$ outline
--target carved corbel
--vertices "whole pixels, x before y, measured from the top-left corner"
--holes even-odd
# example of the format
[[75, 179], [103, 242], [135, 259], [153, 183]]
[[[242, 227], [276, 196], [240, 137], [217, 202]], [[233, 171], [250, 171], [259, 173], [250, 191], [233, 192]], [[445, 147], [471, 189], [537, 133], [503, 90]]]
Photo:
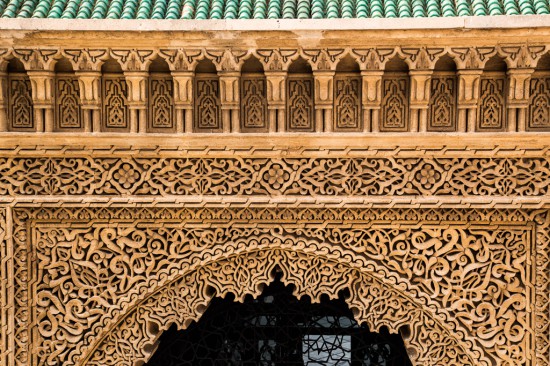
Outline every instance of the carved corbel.
[[509, 84], [507, 105], [509, 110], [507, 114], [508, 118], [508, 129], [512, 132], [516, 131], [523, 132], [526, 130], [526, 122], [527, 110], [529, 106], [529, 85], [534, 69], [510, 69], [508, 72]]
[[364, 123], [363, 124], [365, 132], [369, 132], [371, 129], [374, 133], [379, 131], [379, 123], [382, 95], [382, 79], [384, 72], [380, 70], [361, 70], [362, 82], [362, 102]]
[[430, 88], [431, 78], [433, 71], [431, 70], [412, 70], [409, 72], [411, 85], [410, 98], [410, 110], [411, 108], [410, 117], [411, 118], [410, 125], [410, 131], [413, 132], [427, 132], [427, 114], [430, 98]]
[[324, 131], [331, 132], [333, 127], [332, 115], [334, 90], [333, 89], [335, 72], [328, 70], [319, 70], [313, 72], [315, 84], [314, 93], [315, 91], [315, 131], [320, 132]]
[[482, 70], [476, 69], [459, 69], [457, 73], [459, 81], [458, 94], [458, 132], [474, 132], [476, 128], [476, 114], [480, 90], [480, 81]]

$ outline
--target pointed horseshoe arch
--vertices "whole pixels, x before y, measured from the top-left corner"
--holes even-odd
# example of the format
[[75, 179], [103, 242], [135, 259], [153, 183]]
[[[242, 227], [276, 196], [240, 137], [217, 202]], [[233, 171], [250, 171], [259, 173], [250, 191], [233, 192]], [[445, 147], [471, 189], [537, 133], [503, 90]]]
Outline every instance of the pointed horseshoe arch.
[[175, 323], [179, 329], [185, 328], [193, 321], [198, 321], [213, 297], [233, 293], [237, 301], [243, 301], [246, 295], [258, 296], [264, 287], [274, 280], [273, 274], [276, 267], [282, 270], [282, 283], [294, 286], [294, 295], [299, 297], [307, 295], [315, 302], [319, 302], [322, 294], [335, 299], [340, 291], [347, 288], [351, 295], [345, 300], [359, 322], [366, 322], [372, 331], [378, 331], [384, 325], [393, 333], [401, 332], [410, 358], [414, 365], [490, 365], [481, 351], [466, 335], [457, 322], [447, 316], [426, 296], [411, 290], [388, 271], [369, 265], [362, 267], [346, 259], [344, 253], [315, 253], [303, 248], [279, 248], [260, 248], [231, 255], [200, 265], [150, 291], [146, 298], [120, 317], [113, 327], [80, 360], [79, 364], [95, 366], [140, 366], [147, 362], [156, 349], [158, 339], [162, 332]]

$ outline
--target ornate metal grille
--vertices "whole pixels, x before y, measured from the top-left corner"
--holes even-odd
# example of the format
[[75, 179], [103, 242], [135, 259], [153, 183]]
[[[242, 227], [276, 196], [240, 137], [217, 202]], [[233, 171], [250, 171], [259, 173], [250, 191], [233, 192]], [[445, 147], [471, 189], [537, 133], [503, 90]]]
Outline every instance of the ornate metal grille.
[[357, 323], [343, 300], [325, 301], [319, 304], [312, 304], [308, 301], [296, 299], [281, 282], [277, 281], [266, 289], [260, 297], [254, 300], [249, 299], [242, 304], [226, 299], [216, 298], [198, 323], [194, 323], [186, 330], [178, 330], [172, 327], [161, 336], [159, 347], [147, 365], [152, 366], [216, 365], [245, 366], [277, 366], [281, 365], [310, 366], [411, 366], [400, 335], [391, 335], [386, 332], [372, 333], [366, 327]]

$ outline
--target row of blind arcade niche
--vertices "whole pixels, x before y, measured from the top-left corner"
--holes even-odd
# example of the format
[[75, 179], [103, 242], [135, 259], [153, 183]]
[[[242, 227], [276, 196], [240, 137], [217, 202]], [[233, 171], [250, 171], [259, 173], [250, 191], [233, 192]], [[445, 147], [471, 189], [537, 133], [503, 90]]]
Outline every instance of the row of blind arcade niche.
[[[147, 108], [139, 113], [146, 113], [146, 128], [138, 132], [162, 133], [189, 132], [368, 132], [400, 132], [417, 131], [412, 113], [418, 112], [409, 108], [411, 86], [408, 67], [404, 61], [396, 57], [387, 63], [382, 80], [382, 100], [378, 109], [366, 109], [362, 104], [362, 77], [358, 64], [349, 56], [341, 60], [337, 67], [333, 82], [333, 104], [331, 109], [315, 109], [315, 84], [312, 69], [306, 60], [299, 58], [290, 65], [286, 81], [286, 104], [284, 110], [268, 109], [267, 82], [262, 64], [252, 56], [243, 65], [240, 78], [240, 105], [235, 116], [224, 117], [225, 109], [220, 98], [220, 81], [215, 65], [208, 59], [201, 60], [196, 67], [193, 88], [193, 109], [177, 109], [174, 100], [174, 83], [167, 63], [161, 58], [154, 59], [149, 68], [147, 91]], [[31, 83], [22, 63], [15, 58], [10, 60], [8, 67], [7, 113], [8, 131], [30, 132], [40, 130], [40, 126], [47, 117], [39, 113], [53, 113], [53, 132], [137, 132], [131, 129], [127, 82], [119, 64], [113, 58], [103, 63], [100, 89], [102, 103], [99, 110], [83, 109], [80, 100], [80, 84], [70, 63], [65, 59], [60, 59], [55, 66], [53, 110], [34, 110], [31, 89]], [[480, 131], [507, 132], [507, 97], [508, 89], [507, 66], [503, 59], [495, 56], [487, 63], [480, 80], [475, 126], [466, 128], [468, 115], [460, 118], [458, 104], [459, 87], [456, 65], [450, 56], [443, 56], [436, 64], [431, 80], [426, 132]], [[546, 54], [540, 62], [530, 81], [530, 101], [527, 113], [526, 131], [550, 131], [550, 54]], [[237, 127], [228, 126], [230, 118], [238, 118]], [[178, 121], [186, 121], [191, 121], [178, 129]], [[95, 118], [101, 122], [93, 128], [91, 121]]]

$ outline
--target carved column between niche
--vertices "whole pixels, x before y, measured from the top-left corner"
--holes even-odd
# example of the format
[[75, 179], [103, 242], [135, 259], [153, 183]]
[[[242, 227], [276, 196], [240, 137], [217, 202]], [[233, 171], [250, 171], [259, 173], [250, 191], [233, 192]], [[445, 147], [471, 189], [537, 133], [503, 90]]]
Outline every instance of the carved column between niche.
[[508, 131], [513, 132], [525, 132], [527, 124], [526, 118], [530, 100], [530, 82], [534, 69], [510, 69], [508, 72], [509, 83], [508, 90], [508, 98], [507, 105], [508, 111], [507, 115], [508, 119]]
[[223, 132], [227, 133], [232, 132], [240, 132], [240, 120], [239, 115], [240, 103], [240, 72], [236, 71], [222, 71], [218, 72], [220, 84], [220, 98], [222, 113], [222, 118]]
[[141, 133], [145, 133], [147, 129], [147, 90], [148, 72], [144, 71], [125, 71], [124, 73], [127, 85], [128, 85], [128, 106], [130, 117], [130, 132], [135, 133], [139, 131]]
[[100, 91], [101, 73], [98, 71], [76, 71], [75, 73], [78, 78], [79, 84], [81, 107], [83, 111], [83, 123], [85, 132], [101, 132], [101, 95]]
[[315, 86], [315, 117], [315, 132], [330, 132], [334, 131], [332, 118], [333, 104], [334, 100], [333, 99], [334, 94], [333, 87], [335, 72], [326, 70], [313, 71]]
[[459, 85], [458, 89], [459, 93], [458, 102], [458, 132], [475, 132], [476, 128], [477, 110], [480, 87], [480, 81], [482, 70], [460, 69], [458, 71]]
[[176, 132], [179, 133], [184, 132], [189, 133], [193, 132], [193, 71], [171, 71], [174, 83], [174, 99], [176, 114]]
[[286, 79], [287, 75], [286, 71], [265, 71], [267, 86], [267, 100], [268, 106], [269, 132], [285, 132], [286, 128], [285, 114], [286, 96]]
[[53, 92], [54, 78], [54, 73], [50, 71], [38, 70], [30, 70], [28, 74], [31, 84], [32, 96], [34, 108], [34, 113], [36, 124], [36, 132], [53, 132], [54, 128], [54, 96]]
[[362, 82], [362, 103], [364, 123], [364, 131], [367, 132], [371, 131], [374, 132], [379, 132], [380, 117], [380, 113], [382, 98], [382, 79], [384, 72], [380, 70], [361, 70]]
[[410, 96], [410, 132], [426, 132], [428, 123], [427, 119], [430, 97], [431, 76], [434, 71], [428, 70], [412, 70], [409, 72], [410, 78], [410, 85], [411, 89]]

